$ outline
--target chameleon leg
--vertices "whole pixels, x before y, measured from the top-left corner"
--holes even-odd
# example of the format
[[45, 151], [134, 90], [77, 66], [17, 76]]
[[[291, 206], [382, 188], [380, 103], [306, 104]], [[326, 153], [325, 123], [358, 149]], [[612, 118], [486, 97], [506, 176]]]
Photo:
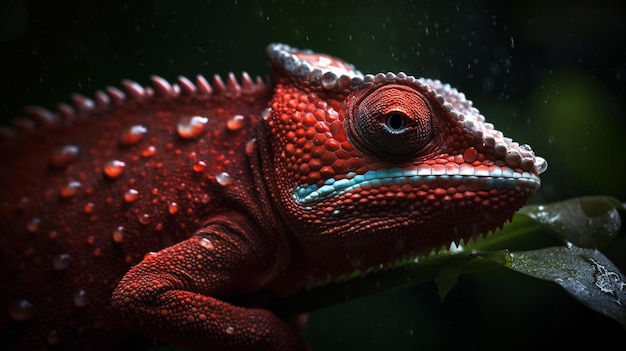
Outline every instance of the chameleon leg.
[[130, 324], [129, 328], [146, 336], [196, 349], [225, 350], [305, 350], [306, 346], [294, 329], [268, 310], [239, 307], [221, 300], [217, 297], [249, 293], [259, 290], [271, 275], [274, 266], [267, 247], [252, 226], [247, 225], [246, 219], [229, 216], [229, 218], [208, 225], [190, 238], [156, 253], [147, 255], [144, 260], [132, 268], [119, 283], [112, 296], [112, 305]]

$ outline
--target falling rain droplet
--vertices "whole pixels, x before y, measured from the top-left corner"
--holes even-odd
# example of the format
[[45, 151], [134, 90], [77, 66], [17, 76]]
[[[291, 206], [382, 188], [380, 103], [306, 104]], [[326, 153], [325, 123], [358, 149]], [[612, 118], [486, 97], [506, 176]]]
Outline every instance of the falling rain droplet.
[[85, 290], [79, 289], [81, 290], [76, 291], [73, 296], [73, 300], [74, 306], [80, 308], [86, 306], [88, 302], [87, 295]]
[[129, 189], [124, 195], [124, 201], [129, 203], [134, 201], [137, 199], [138, 195], [138, 191], [134, 189]]
[[67, 268], [70, 264], [72, 260], [70, 255], [65, 253], [64, 254], [60, 254], [54, 257], [52, 261], [52, 263], [53, 269], [57, 271], [61, 271]]
[[19, 321], [25, 321], [30, 319], [34, 317], [35, 313], [35, 307], [28, 300], [24, 299], [14, 299], [9, 305], [9, 313], [14, 320]]
[[125, 162], [117, 160], [110, 160], [105, 164], [104, 169], [104, 173], [110, 178], [116, 178], [120, 176], [123, 171], [125, 166], [126, 166]]
[[78, 192], [82, 185], [80, 182], [76, 181], [70, 181], [69, 183], [64, 186], [60, 189], [60, 193], [61, 197], [65, 198], [69, 198], [75, 196]]
[[228, 120], [226, 124], [227, 129], [231, 131], [235, 131], [240, 129], [244, 126], [245, 122], [245, 117], [242, 115], [235, 115], [228, 119]]
[[205, 117], [197, 116], [192, 116], [194, 117], [185, 118], [180, 121], [177, 125], [177, 131], [180, 137], [187, 139], [194, 138], [200, 136], [204, 131], [209, 119]]
[[120, 144], [127, 146], [135, 144], [140, 141], [147, 132], [147, 128], [141, 125], [133, 125], [122, 133], [120, 139]]
[[113, 238], [114, 242], [119, 243], [123, 242], [125, 229], [123, 226], [118, 226], [113, 232]]
[[221, 172], [215, 176], [215, 178], [218, 184], [222, 186], [227, 186], [232, 184], [233, 182], [233, 180], [231, 176], [226, 172]]
[[65, 168], [76, 160], [79, 152], [79, 147], [74, 145], [67, 145], [55, 150], [52, 154], [51, 160], [50, 161], [50, 165], [57, 168]]

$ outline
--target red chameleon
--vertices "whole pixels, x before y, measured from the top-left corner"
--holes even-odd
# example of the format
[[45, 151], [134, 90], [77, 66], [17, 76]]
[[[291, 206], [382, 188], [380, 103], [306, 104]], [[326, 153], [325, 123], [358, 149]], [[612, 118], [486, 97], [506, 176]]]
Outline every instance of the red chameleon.
[[173, 84], [154, 76], [150, 88], [125, 80], [121, 90], [111, 87], [95, 93], [94, 100], [75, 94], [71, 105], [61, 104], [55, 113], [39, 108], [26, 109], [31, 118], [16, 120], [13, 127], [0, 129], [0, 304], [2, 308], [0, 348], [12, 350], [82, 350], [111, 348], [130, 331], [173, 344], [208, 350], [307, 350], [294, 320], [279, 317], [259, 303], [265, 296], [285, 296], [353, 271], [391, 265], [399, 259], [423, 253], [494, 230], [512, 217], [541, 184], [538, 176], [548, 165], [527, 146], [518, 144], [495, 129], [461, 92], [436, 80], [414, 78], [403, 73], [363, 74], [338, 58], [273, 43], [266, 48], [273, 75], [269, 81], [253, 80], [244, 72], [239, 82], [231, 73], [225, 82], [216, 75], [210, 83], [200, 75], [193, 82], [182, 76]]

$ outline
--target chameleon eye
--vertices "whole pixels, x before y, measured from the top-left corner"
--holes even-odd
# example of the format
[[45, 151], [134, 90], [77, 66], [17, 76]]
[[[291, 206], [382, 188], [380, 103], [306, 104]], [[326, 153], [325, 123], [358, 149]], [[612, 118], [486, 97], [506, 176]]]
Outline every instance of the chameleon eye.
[[393, 84], [388, 84], [368, 92], [361, 99], [355, 99], [350, 108], [346, 120], [347, 132], [355, 146], [363, 151], [381, 156], [411, 157], [428, 153], [430, 150], [429, 146], [437, 132], [436, 123], [430, 103], [421, 93], [408, 86]]

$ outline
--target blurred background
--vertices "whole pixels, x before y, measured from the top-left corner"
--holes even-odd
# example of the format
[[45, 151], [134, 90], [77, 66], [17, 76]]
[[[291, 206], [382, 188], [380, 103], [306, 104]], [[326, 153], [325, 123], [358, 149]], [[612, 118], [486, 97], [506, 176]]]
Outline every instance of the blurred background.
[[[58, 102], [68, 102], [71, 92], [91, 96], [94, 91], [130, 78], [146, 85], [153, 73], [172, 81], [179, 75], [247, 73], [264, 77], [270, 74], [264, 51], [269, 42], [280, 42], [341, 57], [365, 73], [398, 72], [443, 80], [462, 91], [498, 130], [517, 141], [530, 144], [537, 154], [547, 159], [549, 168], [542, 176], [542, 187], [530, 202], [546, 203], [584, 195], [609, 195], [626, 201], [626, 150], [625, 87], [626, 69], [625, 6], [619, 1], [568, 2], [433, 1], [405, 1], [193, 2], [159, 0], [116, 2], [76, 1], [53, 2], [0, 0], [0, 123], [7, 124], [26, 105], [39, 105], [53, 110]], [[616, 342], [622, 345], [626, 332], [615, 322], [586, 309], [555, 285], [506, 270], [494, 270], [462, 276], [459, 285], [441, 303], [434, 282], [346, 303], [310, 314], [306, 337], [316, 350], [498, 349], [496, 350], [578, 346], [583, 340], [599, 347]], [[607, 255], [624, 270], [625, 253], [614, 250]]]

